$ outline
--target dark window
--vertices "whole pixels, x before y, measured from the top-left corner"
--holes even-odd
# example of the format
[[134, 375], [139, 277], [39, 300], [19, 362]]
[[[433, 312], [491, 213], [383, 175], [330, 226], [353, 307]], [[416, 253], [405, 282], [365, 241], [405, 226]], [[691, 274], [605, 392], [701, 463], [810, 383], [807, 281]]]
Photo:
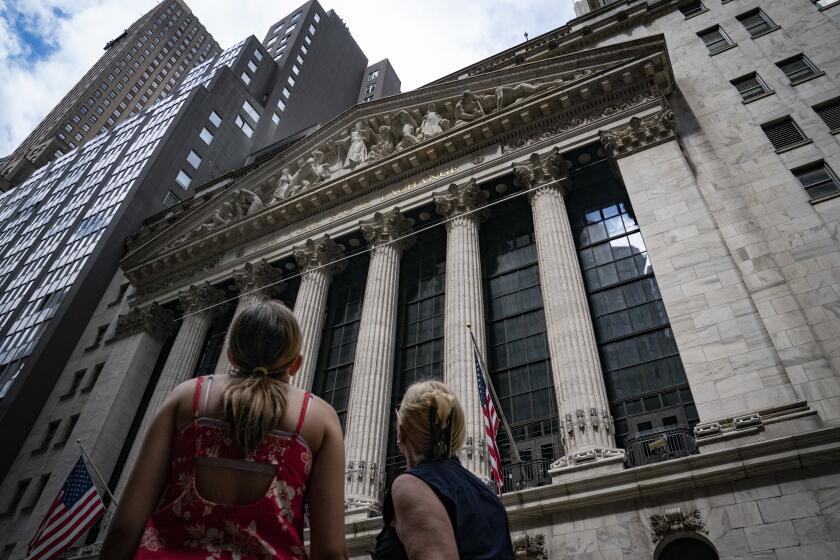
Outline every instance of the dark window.
[[762, 125], [763, 130], [777, 151], [792, 147], [798, 145], [807, 139], [791, 117], [785, 117], [784, 119]]
[[818, 162], [792, 171], [798, 179], [812, 200], [840, 192], [840, 183], [835, 175], [825, 162]]
[[77, 371], [73, 373], [73, 377], [71, 382], [71, 386], [69, 387], [67, 392], [59, 397], [61, 401], [62, 400], [73, 396], [76, 392], [81, 383], [87, 370], [83, 369]]
[[[438, 227], [419, 234], [415, 245], [404, 254], [401, 260], [400, 273], [399, 326], [397, 356], [390, 410], [397, 409], [409, 385], [418, 381], [428, 379], [442, 379], [445, 273], [445, 263], [446, 253], [444, 228]], [[389, 436], [386, 470], [386, 483], [390, 483], [394, 477], [405, 469], [405, 458], [396, 446], [396, 432], [392, 425]]]
[[[531, 211], [523, 196], [495, 208], [493, 226], [481, 229], [481, 242], [487, 312], [487, 366], [503, 412], [523, 460], [527, 460], [525, 450], [533, 460], [562, 456], [555, 396], [548, 349], [537, 253]], [[508, 435], [500, 429], [499, 445], [503, 463], [511, 463]], [[550, 457], [542, 457], [541, 453], [550, 449]]]
[[27, 506], [22, 509], [26, 510], [30, 510], [34, 509], [37, 504], [50, 477], [50, 474], [40, 475], [35, 491], [32, 497]]
[[760, 36], [777, 28], [777, 27], [761, 9], [757, 8], [736, 17], [744, 26], [753, 38]]
[[102, 362], [95, 365], [91, 374], [89, 378], [88, 382], [81, 392], [84, 393], [90, 392], [94, 387], [102, 371], [105, 364], [106, 363]]
[[79, 418], [79, 414], [73, 414], [69, 419], [68, 424], [62, 437], [62, 439], [53, 446], [57, 448], [64, 446], [70, 438], [77, 422]]
[[679, 9], [683, 15], [687, 18], [703, 13], [706, 9], [702, 2], [698, 1], [691, 1], [681, 5]]
[[327, 323], [323, 335], [320, 353], [323, 357], [315, 379], [316, 394], [329, 403], [337, 412], [343, 428], [345, 427], [351, 380], [365, 287], [368, 259], [357, 257], [350, 260], [350, 267], [333, 279], [329, 298]]
[[714, 54], [722, 51], [733, 45], [732, 41], [719, 25], [714, 27], [700, 32], [697, 34], [701, 38], [711, 54]]
[[623, 447], [625, 438], [646, 430], [665, 428], [664, 417], [678, 416], [686, 424], [693, 425], [698, 419], [683, 367], [644, 242], [625, 191], [615, 180], [606, 163], [602, 163], [574, 178], [576, 189], [568, 197], [569, 216], [575, 238], [600, 354], [618, 445]]
[[815, 107], [814, 108], [815, 111], [826, 124], [832, 132], [840, 131], [840, 98], [838, 98]]
[[39, 447], [33, 451], [33, 455], [44, 451], [48, 448], [58, 429], [60, 424], [60, 420], [56, 420], [49, 423], [46, 430], [44, 437]]
[[806, 57], [802, 54], [800, 54], [777, 63], [777, 66], [786, 74], [792, 85], [808, 79], [820, 73], [819, 69]]
[[120, 285], [119, 290], [117, 295], [113, 301], [109, 303], [109, 306], [115, 306], [121, 303], [127, 291], [129, 286], [129, 282], [127, 282]]
[[770, 89], [757, 73], [754, 72], [747, 75], [736, 79], [731, 82], [736, 88], [744, 101], [747, 101], [763, 95], [764, 94], [770, 92]]
[[694, 538], [686, 537], [674, 540], [667, 544], [660, 553], [658, 560], [718, 560], [719, 556], [713, 548], [704, 542]]
[[22, 500], [31, 482], [31, 479], [25, 479], [18, 482], [13, 496], [11, 501], [7, 507], [5, 511], [6, 514], [12, 514], [16, 509]]
[[90, 347], [90, 348], [94, 348], [98, 346], [102, 341], [107, 331], [109, 325], [104, 325], [98, 326], [95, 338]]
[[227, 357], [221, 355], [224, 342], [228, 329], [233, 318], [234, 307], [232, 305], [225, 313], [217, 316], [211, 323], [206, 335], [198, 363], [193, 377], [195, 377], [213, 374], [219, 360], [229, 361]]

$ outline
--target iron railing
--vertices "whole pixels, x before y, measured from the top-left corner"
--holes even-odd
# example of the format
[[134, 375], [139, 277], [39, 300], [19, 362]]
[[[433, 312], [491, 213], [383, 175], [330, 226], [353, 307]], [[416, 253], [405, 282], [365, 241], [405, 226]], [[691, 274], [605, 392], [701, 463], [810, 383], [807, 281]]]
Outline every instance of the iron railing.
[[547, 472], [551, 463], [551, 459], [533, 459], [510, 464], [506, 464], [502, 466], [503, 485], [503, 492], [506, 493], [546, 485], [551, 483], [551, 478]]
[[650, 431], [625, 440], [625, 466], [629, 468], [665, 461], [698, 453], [696, 442], [692, 429], [686, 426], [677, 427]]

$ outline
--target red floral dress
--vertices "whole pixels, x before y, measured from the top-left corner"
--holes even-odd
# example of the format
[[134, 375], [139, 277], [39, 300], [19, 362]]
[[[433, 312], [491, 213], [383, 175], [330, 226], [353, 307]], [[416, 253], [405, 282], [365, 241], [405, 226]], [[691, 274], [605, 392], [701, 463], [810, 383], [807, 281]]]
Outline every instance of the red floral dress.
[[[165, 505], [148, 520], [135, 560], [153, 559], [190, 558], [205, 560], [280, 559], [306, 559], [303, 541], [303, 520], [305, 493], [312, 466], [312, 453], [300, 433], [312, 394], [306, 392], [295, 432], [272, 431], [253, 453], [246, 454], [233, 442], [226, 422], [199, 416], [199, 399], [204, 378], [198, 378], [193, 404], [194, 421], [176, 434], [173, 446], [173, 460]], [[197, 457], [229, 459], [274, 465], [275, 473], [268, 492], [256, 502], [248, 505], [227, 505], [211, 502], [201, 497], [196, 488], [196, 474]]]

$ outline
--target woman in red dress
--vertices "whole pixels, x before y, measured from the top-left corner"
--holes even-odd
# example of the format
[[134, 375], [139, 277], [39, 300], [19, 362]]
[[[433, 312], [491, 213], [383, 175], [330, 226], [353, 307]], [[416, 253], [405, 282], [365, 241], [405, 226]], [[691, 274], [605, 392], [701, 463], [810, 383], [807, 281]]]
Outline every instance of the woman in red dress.
[[336, 413], [326, 402], [290, 385], [288, 380], [301, 368], [301, 332], [293, 313], [279, 302], [267, 301], [246, 307], [235, 319], [229, 332], [229, 358], [236, 370], [232, 375], [201, 377], [183, 383], [169, 395], [148, 431], [135, 466], [108, 531], [100, 556], [103, 560], [130, 559], [181, 559], [222, 560], [307, 558], [303, 540], [304, 504], [308, 505], [311, 560], [347, 559], [344, 535], [343, 484], [344, 449], [342, 433]]

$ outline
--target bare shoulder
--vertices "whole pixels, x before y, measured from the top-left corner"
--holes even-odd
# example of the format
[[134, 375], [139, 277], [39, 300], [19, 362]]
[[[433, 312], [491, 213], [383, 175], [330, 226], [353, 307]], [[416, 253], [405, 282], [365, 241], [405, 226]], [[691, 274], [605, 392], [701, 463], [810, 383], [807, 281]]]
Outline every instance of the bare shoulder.
[[412, 509], [420, 505], [427, 504], [431, 502], [440, 502], [436, 494], [428, 484], [418, 477], [407, 473], [404, 473], [397, 477], [392, 484], [391, 491], [395, 507], [400, 510], [405, 508], [400, 506], [407, 506]]

